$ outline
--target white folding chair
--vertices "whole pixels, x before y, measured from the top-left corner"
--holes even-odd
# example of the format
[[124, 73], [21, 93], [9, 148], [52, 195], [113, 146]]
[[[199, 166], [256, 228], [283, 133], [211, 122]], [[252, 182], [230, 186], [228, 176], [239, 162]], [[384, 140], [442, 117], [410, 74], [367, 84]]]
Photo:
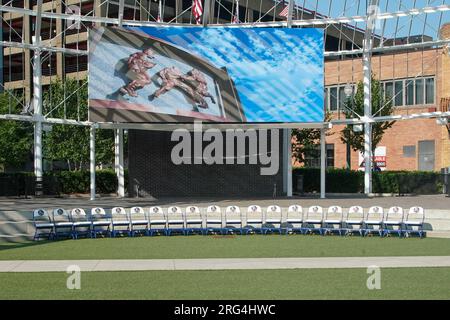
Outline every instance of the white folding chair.
[[54, 236], [54, 224], [51, 219], [49, 214], [48, 214], [47, 210], [41, 208], [33, 211], [33, 224], [35, 229], [35, 233], [33, 239], [33, 240], [37, 240], [41, 238], [44, 236], [48, 239], [52, 239]]
[[400, 237], [402, 236], [403, 228], [402, 229], [403, 225], [404, 214], [403, 209], [402, 207], [395, 206], [390, 208], [389, 209], [385, 218], [383, 222], [383, 233], [385, 236], [389, 236], [391, 234], [396, 234]]
[[226, 208], [225, 213], [225, 222], [224, 229], [223, 229], [225, 234], [239, 232], [241, 235], [243, 232], [243, 225], [241, 212], [239, 207], [237, 206], [231, 205]]
[[370, 235], [371, 233], [376, 232], [381, 236], [382, 236], [383, 228], [384, 211], [382, 207], [378, 206], [374, 206], [370, 207], [367, 214], [364, 218], [364, 226], [363, 228], [364, 236]]
[[312, 233], [317, 232], [322, 235], [323, 233], [322, 227], [323, 221], [323, 208], [320, 206], [312, 206], [308, 208], [308, 209], [306, 217], [304, 221], [304, 229], [306, 233]]
[[282, 220], [282, 210], [280, 206], [276, 205], [271, 205], [266, 208], [264, 220], [263, 231], [265, 235], [269, 232], [278, 232], [281, 236], [282, 232], [282, 226], [281, 228]]
[[223, 233], [223, 219], [221, 209], [219, 206], [213, 205], [209, 205], [206, 210], [205, 227], [205, 235], [206, 235], [211, 232], [212, 233]]
[[103, 235], [107, 235], [111, 236], [111, 215], [107, 215], [105, 209], [100, 207], [96, 207], [91, 209], [90, 219], [92, 224], [91, 227], [91, 232], [93, 237], [96, 238], [98, 234]]
[[356, 232], [358, 232], [361, 236], [363, 235], [363, 231], [364, 209], [360, 206], [351, 206], [348, 210], [346, 214], [344, 215], [343, 224], [343, 232], [344, 230], [346, 235], [351, 235]]
[[148, 228], [149, 230], [149, 223], [148, 218], [143, 208], [141, 207], [135, 206], [137, 207], [132, 207], [130, 210], [130, 219], [131, 231], [131, 235], [134, 236], [137, 234], [144, 234], [148, 235], [149, 233]]
[[164, 213], [162, 208], [158, 206], [154, 206], [149, 208], [149, 213], [148, 217], [149, 221], [149, 235], [152, 236], [155, 234], [166, 234], [167, 232], [167, 218], [165, 214]]
[[418, 234], [420, 238], [422, 238], [424, 234], [423, 228], [425, 217], [425, 212], [423, 208], [418, 206], [414, 206], [409, 209], [407, 216], [404, 222], [404, 233], [406, 237], [408, 237], [412, 234]]
[[65, 236], [70, 237], [74, 239], [73, 227], [73, 223], [69, 212], [66, 210], [62, 208], [57, 208], [53, 210], [53, 219], [55, 235], [56, 240], [59, 236]]
[[342, 207], [338, 206], [331, 206], [326, 211], [323, 223], [323, 233], [326, 234], [331, 234], [336, 232], [340, 235], [342, 235], [342, 228], [343, 212]]
[[88, 218], [84, 209], [80, 208], [75, 208], [71, 210], [71, 215], [73, 223], [73, 232], [75, 239], [78, 239], [80, 235], [83, 235], [92, 237], [91, 228], [92, 223], [91, 222]]
[[290, 205], [288, 208], [287, 212], [286, 221], [286, 234], [297, 232], [303, 233], [303, 210], [301, 206], [297, 205]]
[[189, 235], [191, 233], [198, 233], [203, 234], [203, 216], [202, 216], [200, 208], [196, 206], [187, 206], [185, 210], [184, 216], [185, 226], [185, 235]]
[[114, 238], [118, 234], [126, 234], [131, 237], [130, 221], [129, 216], [126, 211], [123, 207], [115, 207], [111, 209], [112, 225], [112, 235]]
[[176, 206], [172, 206], [168, 208], [167, 213], [167, 230], [166, 235], [170, 236], [173, 232], [181, 233], [184, 234], [185, 232], [185, 228], [184, 217], [181, 208]]
[[247, 207], [246, 216], [246, 224], [244, 228], [243, 229], [245, 233], [245, 234], [254, 233], [258, 233], [262, 234], [263, 216], [263, 212], [260, 206], [258, 205], [251, 205]]

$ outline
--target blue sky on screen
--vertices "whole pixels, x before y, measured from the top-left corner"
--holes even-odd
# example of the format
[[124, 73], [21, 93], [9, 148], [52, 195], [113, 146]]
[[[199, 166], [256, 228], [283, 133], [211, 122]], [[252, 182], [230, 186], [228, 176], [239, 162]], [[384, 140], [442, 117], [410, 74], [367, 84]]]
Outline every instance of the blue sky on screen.
[[137, 29], [148, 34], [170, 42], [208, 60], [217, 67], [226, 67], [235, 84], [248, 122], [323, 122], [323, 31], [319, 29], [229, 28], [174, 27], [164, 28], [141, 27]]

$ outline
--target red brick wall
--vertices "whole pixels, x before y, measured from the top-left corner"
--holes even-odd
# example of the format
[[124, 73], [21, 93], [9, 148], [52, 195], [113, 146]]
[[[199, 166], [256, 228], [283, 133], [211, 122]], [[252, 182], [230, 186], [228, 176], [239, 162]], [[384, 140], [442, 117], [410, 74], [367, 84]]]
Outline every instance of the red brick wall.
[[[443, 128], [436, 124], [436, 119], [420, 119], [416, 120], [397, 121], [391, 129], [387, 130], [379, 146], [386, 146], [387, 170], [418, 170], [418, 142], [422, 140], [435, 140], [435, 170], [439, 170], [442, 166], [449, 165], [442, 154], [450, 152], [444, 149], [449, 140], [448, 135], [443, 134]], [[372, 69], [376, 78], [383, 80], [420, 76], [435, 76], [436, 96], [434, 105], [403, 107], [396, 110], [395, 114], [412, 114], [433, 111], [437, 111], [443, 90], [442, 77], [442, 66], [443, 54], [442, 49], [431, 49], [426, 51], [409, 52], [378, 56], [374, 56], [372, 62]], [[362, 64], [360, 59], [350, 59], [341, 61], [326, 61], [325, 66], [325, 85], [352, 83], [362, 80]], [[335, 148], [335, 167], [342, 168], [346, 166], [346, 146], [340, 141], [340, 132], [344, 126], [333, 126], [332, 135], [327, 137], [327, 143], [333, 143]], [[404, 145], [416, 145], [416, 158], [403, 158], [403, 149]], [[352, 152], [352, 169], [358, 168], [359, 162], [358, 152]], [[337, 119], [338, 115], [334, 113], [332, 117]]]

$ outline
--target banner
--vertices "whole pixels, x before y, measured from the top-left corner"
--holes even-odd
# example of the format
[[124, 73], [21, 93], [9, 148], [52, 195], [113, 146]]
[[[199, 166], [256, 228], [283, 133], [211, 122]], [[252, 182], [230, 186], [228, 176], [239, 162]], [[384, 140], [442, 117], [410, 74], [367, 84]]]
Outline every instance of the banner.
[[[378, 171], [383, 171], [387, 170], [387, 150], [386, 146], [377, 146], [375, 150], [373, 157], [373, 170]], [[365, 169], [364, 154], [361, 152], [358, 153], [359, 157], [359, 171], [364, 171]]]
[[98, 27], [89, 30], [89, 120], [96, 122], [191, 122], [196, 119], [215, 122], [286, 123], [322, 122], [324, 118], [323, 29], [237, 28], [215, 27], [130, 27], [126, 28], [112, 27]]

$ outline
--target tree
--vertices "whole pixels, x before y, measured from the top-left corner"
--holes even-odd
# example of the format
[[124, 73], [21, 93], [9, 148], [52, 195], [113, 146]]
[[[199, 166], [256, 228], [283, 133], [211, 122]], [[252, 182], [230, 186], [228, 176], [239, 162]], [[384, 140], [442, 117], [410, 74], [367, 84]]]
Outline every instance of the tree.
[[[292, 129], [292, 155], [296, 160], [299, 163], [303, 164], [305, 161], [305, 153], [315, 150], [315, 149], [319, 143], [320, 145], [321, 129]], [[331, 117], [330, 113], [327, 112], [325, 115], [325, 122], [330, 121]], [[326, 133], [327, 136], [331, 135], [331, 133]]]
[[[32, 123], [12, 120], [0, 120], [0, 165], [4, 168], [10, 167], [16, 169], [21, 169], [31, 157], [33, 145], [33, 127]], [[19, 102], [23, 99], [11, 92], [4, 92], [0, 94], [0, 114], [19, 114], [23, 108]]]
[[[372, 94], [371, 109], [372, 115], [381, 116], [388, 116], [392, 114], [394, 110], [394, 106], [392, 101], [392, 97], [384, 97], [381, 82], [372, 76]], [[349, 97], [345, 102], [345, 110], [343, 111], [347, 119], [349, 119], [364, 115], [364, 86], [361, 80], [357, 85], [357, 91], [353, 98]], [[353, 125], [347, 125], [341, 132], [341, 141], [346, 144], [349, 144], [354, 151], [359, 151], [364, 153], [364, 132], [355, 132], [353, 129]], [[395, 121], [380, 122], [372, 123], [372, 154], [380, 142], [386, 130], [392, 127]]]
[[[64, 161], [68, 164], [69, 170], [78, 170], [87, 167], [89, 160], [89, 128], [84, 126], [70, 125], [53, 125], [52, 130], [44, 134], [44, 154], [47, 159]], [[88, 99], [87, 82], [86, 80], [79, 81], [71, 79], [66, 79], [64, 83], [58, 79], [50, 85], [49, 89], [43, 94], [43, 106], [44, 114], [48, 114], [48, 117], [87, 120], [88, 108], [87, 103]], [[96, 164], [109, 164], [113, 163], [114, 155], [114, 134], [113, 130], [96, 129]]]

